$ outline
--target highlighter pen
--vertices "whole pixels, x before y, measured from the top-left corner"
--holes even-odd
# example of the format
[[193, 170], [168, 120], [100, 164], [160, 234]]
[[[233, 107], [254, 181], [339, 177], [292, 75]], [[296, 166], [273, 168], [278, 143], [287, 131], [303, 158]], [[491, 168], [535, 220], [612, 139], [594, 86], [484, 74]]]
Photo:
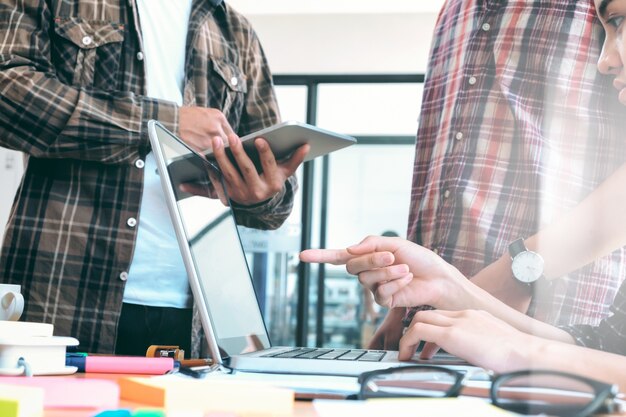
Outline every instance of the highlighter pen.
[[91, 373], [135, 374], [157, 375], [161, 375], [179, 367], [179, 363], [172, 358], [159, 358], [123, 356], [93, 356], [69, 353], [66, 356], [66, 366], [74, 366], [78, 368], [78, 372]]

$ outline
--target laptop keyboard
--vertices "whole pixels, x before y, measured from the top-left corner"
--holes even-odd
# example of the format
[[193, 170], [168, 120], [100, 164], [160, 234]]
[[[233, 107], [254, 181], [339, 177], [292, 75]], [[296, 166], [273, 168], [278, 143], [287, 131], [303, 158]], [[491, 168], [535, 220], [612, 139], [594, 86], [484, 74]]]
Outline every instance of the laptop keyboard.
[[293, 348], [285, 350], [262, 355], [263, 357], [284, 358], [311, 359], [328, 360], [360, 361], [373, 362], [377, 362], [381, 361], [387, 352], [379, 350], [347, 349], [312, 348]]

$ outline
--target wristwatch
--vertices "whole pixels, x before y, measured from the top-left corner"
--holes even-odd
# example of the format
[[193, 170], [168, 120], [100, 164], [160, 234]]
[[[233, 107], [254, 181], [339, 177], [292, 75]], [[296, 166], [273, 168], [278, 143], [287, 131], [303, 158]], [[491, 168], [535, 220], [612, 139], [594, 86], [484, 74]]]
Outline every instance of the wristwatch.
[[528, 250], [524, 243], [524, 239], [520, 238], [511, 243], [508, 248], [512, 261], [512, 265], [511, 265], [513, 276], [519, 281], [529, 285], [533, 283], [543, 276], [544, 268], [544, 260], [538, 253]]

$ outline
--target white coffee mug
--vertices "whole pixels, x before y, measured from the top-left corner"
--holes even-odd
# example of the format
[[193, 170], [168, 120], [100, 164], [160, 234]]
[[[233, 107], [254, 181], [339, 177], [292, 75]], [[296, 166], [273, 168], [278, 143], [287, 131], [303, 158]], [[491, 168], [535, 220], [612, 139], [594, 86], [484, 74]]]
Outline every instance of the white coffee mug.
[[24, 299], [19, 285], [5, 284], [0, 284], [0, 320], [18, 321], [23, 311], [24, 305]]

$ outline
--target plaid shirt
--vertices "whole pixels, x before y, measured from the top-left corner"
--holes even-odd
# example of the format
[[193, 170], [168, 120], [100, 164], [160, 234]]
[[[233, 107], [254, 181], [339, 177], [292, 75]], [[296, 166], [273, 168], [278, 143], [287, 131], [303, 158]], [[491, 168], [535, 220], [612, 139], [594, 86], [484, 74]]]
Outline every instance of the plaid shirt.
[[[146, 128], [148, 119], [158, 119], [172, 131], [178, 130], [178, 109], [174, 104], [146, 97], [141, 33], [135, 1], [0, 0], [0, 145], [26, 154], [25, 173], [8, 222], [0, 259], [0, 282], [21, 284], [26, 300], [24, 320], [54, 323], [56, 334], [78, 337], [83, 349], [92, 352], [113, 352], [125, 281], [132, 258], [137, 229], [130, 218], [138, 219], [143, 180], [143, 159], [150, 149]], [[184, 104], [221, 109], [236, 132], [243, 134], [271, 125], [280, 119], [268, 67], [258, 39], [247, 21], [220, 0], [193, 1], [190, 19], [185, 68]], [[277, 228], [291, 211], [296, 184], [293, 176], [280, 193], [267, 203], [251, 207], [236, 207], [236, 216], [242, 225], [259, 228]]]
[[607, 318], [603, 319], [598, 326], [584, 325], [565, 326], [561, 328], [568, 332], [575, 340], [577, 344], [586, 347], [618, 354], [626, 355], [626, 283], [624, 283], [619, 290], [617, 295], [610, 309], [612, 314]]
[[[517, 238], [530, 236], [574, 207], [626, 160], [622, 121], [624, 112], [611, 85], [611, 79], [598, 73], [595, 68], [602, 41], [602, 30], [590, 1], [542, 1], [448, 0], [441, 11], [435, 31], [423, 100], [416, 150], [408, 238], [434, 250], [468, 276], [472, 276], [507, 252], [508, 244]], [[550, 282], [537, 283], [530, 312], [537, 318], [552, 324], [567, 325], [575, 323], [596, 324], [607, 315], [620, 283], [626, 275], [626, 252], [621, 249], [567, 276]]]

